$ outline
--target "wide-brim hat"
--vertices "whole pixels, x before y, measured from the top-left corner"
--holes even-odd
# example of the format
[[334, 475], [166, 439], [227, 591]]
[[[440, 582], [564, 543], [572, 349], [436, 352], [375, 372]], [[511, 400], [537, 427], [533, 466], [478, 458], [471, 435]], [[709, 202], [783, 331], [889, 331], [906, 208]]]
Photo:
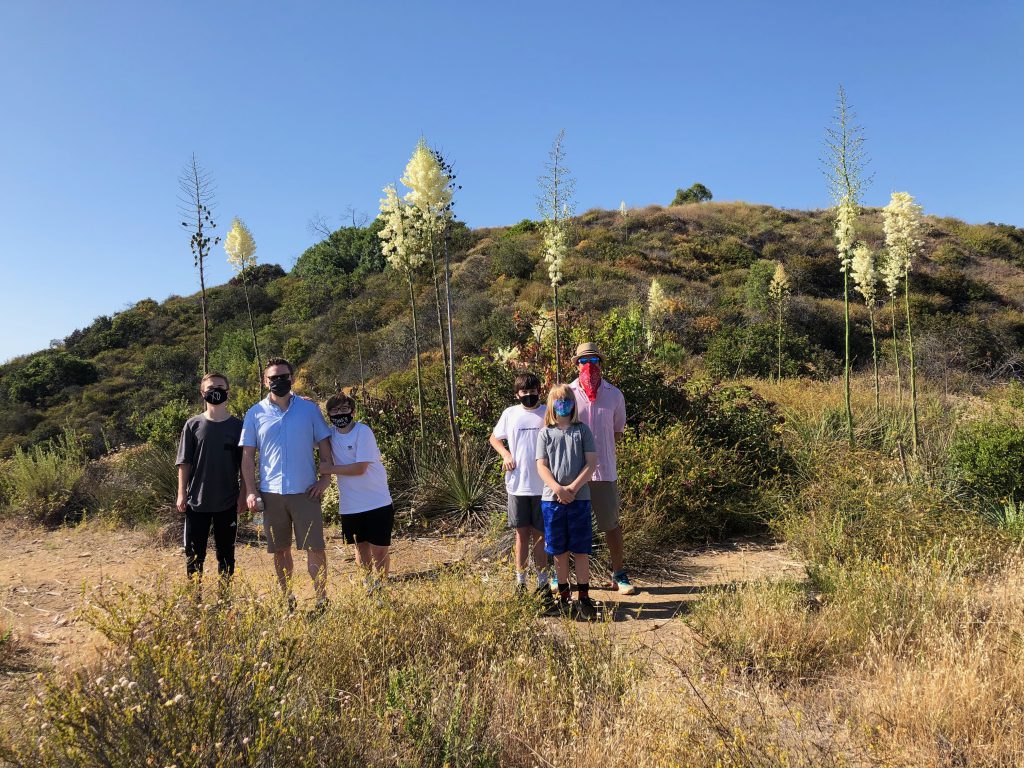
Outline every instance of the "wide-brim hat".
[[600, 358], [603, 364], [604, 356], [600, 351], [597, 345], [592, 342], [585, 342], [578, 345], [575, 354], [572, 359], [573, 365], [578, 364], [579, 358], [589, 356], [596, 356]]

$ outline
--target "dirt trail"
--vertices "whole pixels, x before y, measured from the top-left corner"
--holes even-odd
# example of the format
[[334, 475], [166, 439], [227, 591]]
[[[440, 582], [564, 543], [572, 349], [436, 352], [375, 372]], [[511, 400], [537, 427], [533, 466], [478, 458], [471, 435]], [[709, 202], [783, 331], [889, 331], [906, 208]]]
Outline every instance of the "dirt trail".
[[[21, 649], [15, 659], [17, 670], [0, 676], [0, 704], [16, 705], [28, 691], [28, 677], [41, 669], [76, 666], [93, 657], [101, 638], [80, 618], [81, 610], [94, 592], [118, 585], [150, 586], [182, 580], [184, 568], [180, 547], [159, 544], [151, 532], [106, 529], [96, 524], [54, 531], [19, 528], [9, 523], [0, 525], [0, 533], [7, 542], [8, 556], [0, 561], [0, 626], [12, 628]], [[593, 597], [606, 603], [613, 620], [611, 631], [665, 653], [691, 638], [683, 622], [672, 621], [711, 587], [725, 584], [783, 577], [801, 578], [804, 570], [781, 545], [739, 539], [701, 550], [681, 552], [670, 574], [649, 573], [634, 580], [640, 591], [636, 596], [621, 596], [609, 589], [595, 589]], [[477, 542], [467, 538], [421, 538], [396, 538], [391, 565], [396, 576], [417, 574], [464, 558]], [[237, 572], [261, 591], [271, 592], [275, 589], [269, 557], [256, 541], [239, 543], [236, 553]], [[329, 581], [335, 583], [356, 573], [350, 550], [335, 536], [328, 541]], [[311, 592], [301, 556], [296, 561], [298, 597], [309, 599]], [[216, 567], [212, 540], [206, 565]], [[205, 585], [211, 596], [215, 585]]]

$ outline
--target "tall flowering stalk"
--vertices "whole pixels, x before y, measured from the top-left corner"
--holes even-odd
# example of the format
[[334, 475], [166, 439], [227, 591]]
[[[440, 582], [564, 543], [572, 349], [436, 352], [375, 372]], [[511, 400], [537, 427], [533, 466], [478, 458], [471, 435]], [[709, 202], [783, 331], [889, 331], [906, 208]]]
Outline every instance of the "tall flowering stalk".
[[547, 264], [553, 299], [555, 344], [554, 359], [555, 380], [560, 382], [560, 332], [558, 308], [558, 288], [563, 280], [563, 266], [568, 247], [567, 223], [573, 212], [575, 182], [566, 166], [564, 145], [565, 133], [564, 128], [558, 134], [553, 144], [544, 167], [544, 172], [539, 179], [541, 193], [538, 199], [538, 207], [544, 221], [543, 248], [544, 258]]
[[438, 249], [443, 243], [450, 216], [452, 199], [451, 178], [444, 171], [436, 155], [421, 138], [407, 164], [401, 181], [409, 190], [404, 199], [416, 223], [422, 245], [430, 261], [435, 294], [435, 299], [451, 437], [458, 456], [460, 443], [456, 414], [450, 294], [450, 283], [447, 253], [445, 249], [444, 279], [448, 320], [447, 339], [442, 310], [441, 279], [437, 266]]
[[778, 341], [777, 348], [778, 353], [777, 360], [777, 380], [781, 383], [782, 372], [783, 329], [785, 308], [791, 293], [791, 283], [782, 263], [778, 262], [773, 277], [768, 287], [768, 294], [771, 301], [776, 305]]
[[656, 341], [657, 331], [670, 311], [670, 302], [658, 280], [653, 279], [648, 292], [647, 303], [647, 348], [653, 347]]
[[628, 244], [629, 230], [629, 218], [630, 212], [624, 200], [621, 201], [619, 209], [620, 219], [622, 223], [623, 235], [623, 242]]
[[889, 203], [883, 210], [883, 226], [890, 263], [887, 267], [887, 271], [897, 272], [902, 275], [904, 291], [912, 416], [913, 442], [913, 451], [917, 454], [919, 439], [919, 428], [917, 407], [915, 363], [909, 297], [909, 276], [913, 263], [921, 244], [918, 234], [921, 226], [921, 206], [915, 203], [913, 197], [908, 192], [893, 192]]
[[179, 177], [179, 211], [184, 219], [180, 225], [190, 232], [190, 248], [199, 277], [201, 290], [201, 304], [203, 339], [203, 348], [202, 359], [204, 373], [209, 372], [209, 322], [205, 284], [205, 262], [212, 246], [220, 243], [220, 237], [211, 237], [208, 231], [217, 228], [213, 216], [213, 209], [215, 202], [213, 178], [199, 163], [194, 153], [191, 160], [185, 167]]
[[[253, 270], [257, 263], [255, 254], [256, 246], [253, 236], [242, 220], [233, 218], [232, 226], [225, 239], [224, 246], [227, 256], [227, 260], [241, 280], [245, 297], [256, 361], [258, 370], [262, 372], [262, 365], [254, 319], [251, 307], [247, 284], [247, 272]], [[260, 382], [260, 394], [262, 398], [264, 392], [262, 375], [258, 375]]]
[[889, 297], [893, 340], [894, 357], [897, 386], [897, 401], [902, 407], [902, 382], [897, 329], [896, 304], [897, 304], [899, 287], [903, 276], [903, 266], [898, 258], [894, 258], [891, 254], [887, 254], [881, 265], [882, 279]]
[[860, 242], [854, 247], [851, 264], [852, 276], [857, 290], [864, 299], [869, 312], [869, 320], [872, 343], [876, 415], [880, 414], [880, 397], [879, 374], [877, 346], [875, 328], [874, 313], [877, 300], [878, 275], [876, 267], [876, 255], [866, 244]]
[[845, 90], [840, 85], [833, 125], [826, 129], [826, 156], [823, 160], [832, 198], [835, 204], [835, 236], [840, 267], [843, 277], [844, 305], [844, 388], [848, 438], [851, 449], [854, 444], [854, 427], [850, 388], [850, 332], [849, 283], [853, 247], [856, 237], [856, 223], [859, 212], [859, 201], [864, 183], [863, 174], [866, 162], [863, 145], [864, 141], [862, 129], [853, 123], [854, 117], [847, 104]]
[[414, 280], [416, 272], [424, 264], [425, 260], [417, 235], [416, 223], [408, 207], [398, 195], [394, 185], [389, 185], [384, 188], [385, 197], [380, 200], [380, 215], [383, 225], [378, 234], [381, 241], [381, 251], [390, 267], [405, 276], [408, 285], [412, 319], [421, 446], [425, 443], [425, 412]]

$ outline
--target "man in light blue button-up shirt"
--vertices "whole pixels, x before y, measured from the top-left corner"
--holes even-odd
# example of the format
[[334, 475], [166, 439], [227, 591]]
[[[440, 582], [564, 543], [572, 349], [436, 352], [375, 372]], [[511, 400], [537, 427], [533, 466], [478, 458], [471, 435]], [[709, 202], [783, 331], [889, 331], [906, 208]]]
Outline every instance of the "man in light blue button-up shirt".
[[[271, 393], [246, 411], [239, 445], [243, 447], [242, 472], [247, 488], [255, 490], [247, 496], [247, 506], [255, 513], [262, 498], [264, 508], [263, 525], [279, 582], [291, 609], [296, 601], [290, 590], [293, 565], [291, 548], [293, 529], [297, 548], [307, 550], [307, 565], [317, 595], [317, 611], [326, 608], [326, 551], [320, 500], [331, 479], [330, 474], [319, 478], [313, 454], [313, 447], [319, 448], [321, 462], [333, 463], [330, 442], [331, 431], [315, 403], [291, 393], [293, 369], [290, 363], [282, 358], [270, 358], [264, 372], [264, 380]], [[255, 480], [255, 461], [258, 450], [260, 483]]]

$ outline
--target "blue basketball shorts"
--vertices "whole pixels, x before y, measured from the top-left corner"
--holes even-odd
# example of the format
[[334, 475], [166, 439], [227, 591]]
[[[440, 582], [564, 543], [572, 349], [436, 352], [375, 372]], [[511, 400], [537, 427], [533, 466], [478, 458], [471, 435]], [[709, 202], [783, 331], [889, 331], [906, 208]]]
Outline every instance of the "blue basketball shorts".
[[541, 505], [544, 524], [545, 550], [549, 555], [560, 555], [566, 553], [591, 555], [592, 549], [592, 512], [590, 500], [576, 500], [568, 504], [544, 500]]

